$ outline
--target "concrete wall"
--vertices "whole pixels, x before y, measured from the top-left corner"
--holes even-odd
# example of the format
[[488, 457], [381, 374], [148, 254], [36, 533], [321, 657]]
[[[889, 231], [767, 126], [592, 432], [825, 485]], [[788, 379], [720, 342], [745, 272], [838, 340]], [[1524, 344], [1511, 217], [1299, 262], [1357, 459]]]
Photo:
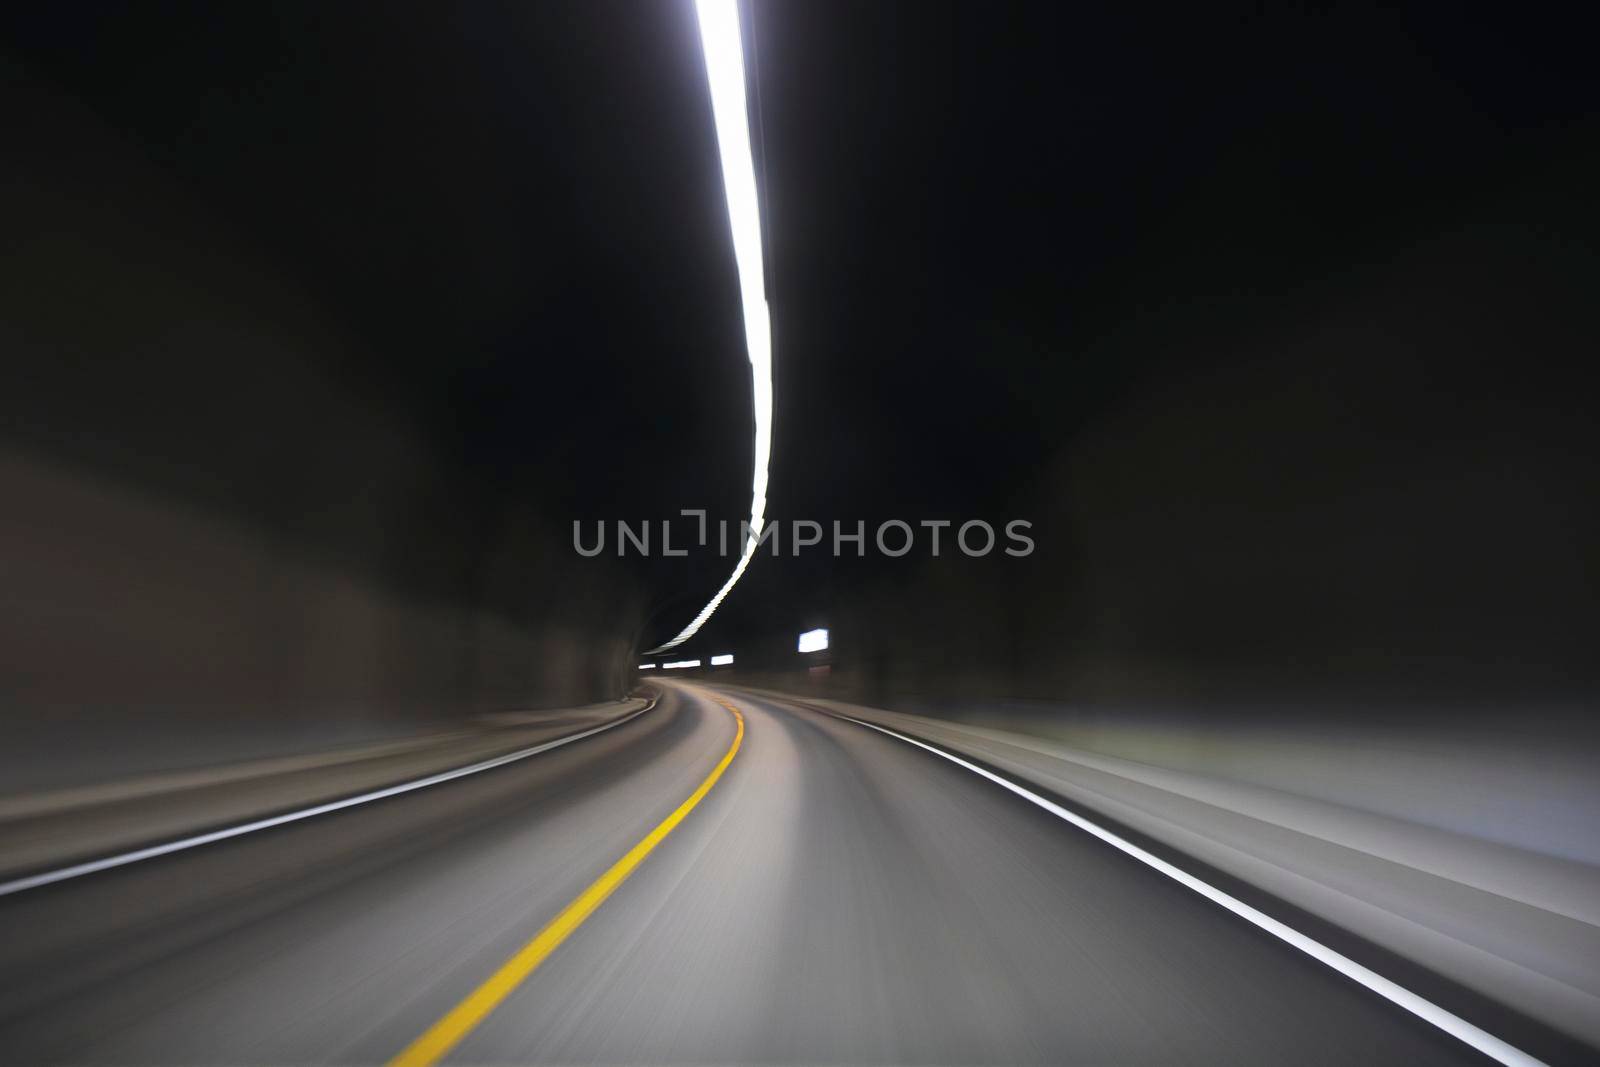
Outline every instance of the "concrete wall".
[[272, 753], [413, 728], [419, 722], [522, 707], [576, 705], [621, 696], [636, 608], [631, 580], [604, 560], [573, 569], [566, 515], [548, 512], [567, 475], [542, 466], [490, 471], [468, 459], [459, 441], [472, 430], [470, 410], [453, 421], [419, 413], [418, 391], [446, 389], [452, 361], [444, 356], [425, 369], [390, 361], [278, 264], [128, 140], [56, 95], [32, 97], [18, 86], [0, 213], [0, 659], [0, 771], [5, 791], [43, 783]]
[[[986, 497], [953, 472], [949, 495], [963, 513], [899, 517], [1033, 521], [1034, 556], [966, 559], [949, 546], [934, 560], [923, 544], [903, 561], [869, 559], [839, 590], [823, 619], [785, 620], [783, 656], [802, 624], [831, 626], [839, 668], [853, 672], [866, 696], [961, 694], [1140, 705], [1216, 706], [1278, 718], [1285, 704], [1326, 701], [1346, 716], [1427, 707], [1447, 718], [1465, 707], [1521, 717], [1594, 706], [1600, 674], [1589, 636], [1600, 631], [1600, 494], [1594, 493], [1600, 438], [1587, 384], [1595, 341], [1591, 281], [1600, 274], [1587, 192], [1600, 171], [1590, 159], [1458, 210], [1472, 221], [1343, 263], [1316, 279], [1269, 278], [1263, 265], [1240, 292], [1150, 289], [1150, 307], [1081, 351], [1038, 338], [1040, 369], [1019, 383], [1002, 424], [1046, 441], [1034, 465], [986, 472]], [[1102, 388], [1104, 402], [1084, 425], [1054, 424], [1051, 408], [1087, 388]], [[1078, 380], [1080, 366], [1128, 368], [1116, 389]], [[950, 439], [988, 432], [956, 408], [948, 412]]]
[[[1011, 423], [1051, 436], [1033, 468], [989, 471], [989, 498], [969, 498], [965, 514], [906, 518], [1030, 519], [1037, 550], [1029, 557], [965, 558], [950, 545], [932, 559], [924, 542], [905, 560], [867, 559], [818, 611], [783, 620], [783, 604], [759, 605], [780, 627], [766, 643], [723, 637], [742, 668], [802, 677], [793, 634], [819, 624], [832, 630], [829, 684], [838, 697], [887, 706], [1005, 704], [1046, 731], [1156, 730], [1205, 748], [1216, 730], [1338, 727], [1356, 737], [1469, 736], [1538, 752], [1596, 752], [1600, 666], [1590, 636], [1600, 631], [1599, 431], [1586, 386], [1595, 336], [1589, 280], [1600, 275], [1596, 244], [1578, 237], [1593, 215], [1585, 185], [1598, 171], [1588, 160], [1459, 211], [1473, 219], [1313, 279], [1275, 279], [1240, 293], [1152, 292], [1152, 307], [1094, 343], [1094, 357], [1063, 348], [1014, 399]], [[1072, 390], [1078, 365], [1101, 366], [1121, 358], [1129, 373], [1085, 425], [1050, 427], [1050, 406]], [[949, 434], [976, 433], [951, 410]]]
[[[383, 582], [370, 572], [308, 558], [267, 531], [224, 517], [197, 513], [76, 471], [0, 457], [0, 490], [10, 505], [0, 523], [0, 577], [6, 609], [0, 613], [0, 668], [6, 787], [20, 788], [79, 775], [115, 774], [181, 763], [254, 756], [411, 730], [431, 721], [517, 708], [577, 705], [620, 695], [625, 685], [626, 636], [614, 632], [615, 619], [629, 604], [624, 588], [564, 583], [549, 574], [564, 563], [560, 544], [524, 539], [526, 604], [518, 612], [464, 585], [455, 599]], [[439, 550], [469, 552], [471, 546], [445, 544]], [[504, 567], [495, 580], [516, 583]]]

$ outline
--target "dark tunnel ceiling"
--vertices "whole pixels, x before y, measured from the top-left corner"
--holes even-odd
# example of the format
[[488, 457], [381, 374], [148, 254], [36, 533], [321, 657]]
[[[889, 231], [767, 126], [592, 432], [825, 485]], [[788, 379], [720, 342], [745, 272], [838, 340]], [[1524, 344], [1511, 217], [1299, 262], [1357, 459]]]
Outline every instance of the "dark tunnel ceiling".
[[[1473, 218], [1474, 206], [1571, 163], [1596, 102], [1578, 37], [1452, 9], [1312, 14], [1177, 7], [1163, 14], [1052, 4], [1010, 10], [761, 2], [745, 17], [757, 51], [777, 405], [770, 516], [813, 519], [1003, 515], [1012, 495], [1137, 384], [1227, 357], [1186, 345], [1198, 322], [1218, 336], [1254, 331], [1293, 311], [1298, 295]], [[748, 397], [734, 277], [697, 39], [686, 3], [205, 6], [156, 14], [137, 6], [28, 5], [8, 13], [8, 69], [83, 109], [188, 196], [224, 246], [268, 262], [349, 341], [340, 379], [420, 426], [450, 460], [509, 487], [537, 483], [550, 519], [660, 518], [697, 505], [735, 521], [743, 516], [749, 476]], [[816, 607], [849, 572], [817, 560], [759, 562], [710, 632], [761, 619], [772, 602]], [[708, 561], [651, 570], [660, 595], [710, 593], [727, 566]]]

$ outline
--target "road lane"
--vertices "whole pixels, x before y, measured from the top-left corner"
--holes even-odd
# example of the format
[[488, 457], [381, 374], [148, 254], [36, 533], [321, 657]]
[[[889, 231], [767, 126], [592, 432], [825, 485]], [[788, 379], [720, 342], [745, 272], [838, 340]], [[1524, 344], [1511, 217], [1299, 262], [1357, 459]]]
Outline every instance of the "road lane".
[[[807, 710], [739, 695], [747, 731], [738, 757], [700, 804], [607, 900], [454, 1049], [445, 1062], [834, 1063], [1478, 1063], [1471, 1051], [1088, 836], [968, 772], [884, 735]], [[694, 790], [729, 747], [735, 724], [705, 688], [673, 684], [656, 711], [612, 732], [486, 775], [191, 854], [0, 902], [0, 1044], [19, 1062], [386, 1062], [447, 1013]]]
[[[296, 825], [0, 900], [0, 1045], [14, 1062], [327, 1062], [387, 1059], [455, 1001], [455, 971], [480, 980], [516, 939], [524, 940], [689, 794], [728, 746], [734, 726], [725, 710], [668, 694], [654, 710], [617, 729], [491, 772]], [[354, 1053], [370, 1032], [376, 1053]]]
[[738, 694], [749, 724], [746, 750], [697, 820], [635, 878], [457, 1051], [456, 1062], [1216, 1063], [1481, 1063], [1474, 1053], [1169, 881], [977, 777], [884, 735], [810, 711]]

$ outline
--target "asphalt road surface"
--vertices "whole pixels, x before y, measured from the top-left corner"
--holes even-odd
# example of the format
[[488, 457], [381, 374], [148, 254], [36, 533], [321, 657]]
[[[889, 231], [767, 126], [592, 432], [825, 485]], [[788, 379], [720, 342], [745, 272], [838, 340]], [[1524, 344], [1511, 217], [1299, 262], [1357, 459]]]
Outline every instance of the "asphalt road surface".
[[[619, 728], [501, 769], [301, 823], [0, 900], [0, 1058], [9, 1063], [384, 1063], [394, 1058], [498, 980], [494, 1010], [465, 1026], [443, 1063], [1156, 1063], [1311, 1064], [1484, 1062], [1469, 1049], [1132, 859], [964, 769], [881, 733], [804, 708], [674, 684], [655, 709]], [[622, 883], [525, 974], [506, 977], [505, 965], [675, 811], [681, 818]], [[742, 738], [724, 772], [689, 811], [682, 807], [726, 759], [740, 727], [727, 702], [744, 717]]]

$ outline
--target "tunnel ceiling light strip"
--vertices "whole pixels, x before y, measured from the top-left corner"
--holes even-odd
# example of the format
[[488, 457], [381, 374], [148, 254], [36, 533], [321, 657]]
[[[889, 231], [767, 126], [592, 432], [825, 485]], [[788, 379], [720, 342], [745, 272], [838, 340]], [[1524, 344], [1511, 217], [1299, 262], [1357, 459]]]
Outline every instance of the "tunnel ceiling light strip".
[[1093, 836], [1181, 884], [1488, 1057], [1508, 1067], [1546, 1067], [1544, 1062], [1326, 945], [1174, 865], [1092, 821], [1004, 777], [945, 750], [889, 728], [836, 712], [838, 717], [921, 748], [981, 776]]
[[753, 479], [748, 535], [732, 574], [698, 614], [674, 638], [646, 652], [652, 655], [674, 648], [693, 636], [717, 609], [746, 570], [756, 550], [764, 522], [772, 431], [771, 326], [765, 295], [760, 219], [748, 118], [739, 13], [736, 0], [697, 0], [696, 9], [703, 47], [741, 296], [748, 358], [751, 366], [754, 421]]

